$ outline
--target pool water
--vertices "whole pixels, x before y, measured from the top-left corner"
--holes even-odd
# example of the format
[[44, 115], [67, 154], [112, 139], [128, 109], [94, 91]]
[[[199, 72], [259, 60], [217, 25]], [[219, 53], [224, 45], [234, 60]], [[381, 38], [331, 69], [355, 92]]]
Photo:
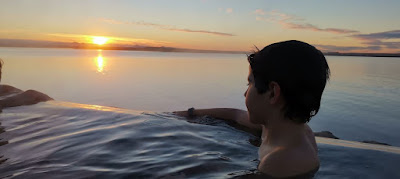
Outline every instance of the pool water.
[[[0, 116], [1, 127], [0, 142], [0, 178], [253, 178], [261, 175], [256, 171], [258, 163], [258, 148], [249, 142], [258, 138], [250, 134], [239, 130], [220, 120], [201, 118], [189, 121], [171, 114], [129, 110], [92, 105], [87, 105], [57, 101], [52, 101], [31, 106], [26, 106], [4, 109]], [[335, 145], [318, 143], [321, 166], [314, 178], [400, 178], [400, 173], [397, 165], [400, 160], [400, 154], [375, 150], [360, 149]]]
[[[92, 104], [139, 110], [159, 112], [183, 110], [193, 107], [197, 109], [204, 108], [234, 108], [246, 110], [244, 94], [247, 88], [248, 62], [245, 54], [178, 53], [102, 50], [58, 49], [32, 48], [0, 48], [0, 57], [4, 62], [1, 84], [8, 84], [24, 90], [32, 89], [42, 92], [59, 101], [67, 101], [86, 104]], [[400, 127], [400, 62], [399, 58], [334, 56], [326, 56], [331, 70], [331, 78], [323, 94], [319, 113], [308, 123], [313, 131], [329, 131], [341, 139], [355, 141], [372, 140], [400, 147], [400, 138], [398, 134]]]

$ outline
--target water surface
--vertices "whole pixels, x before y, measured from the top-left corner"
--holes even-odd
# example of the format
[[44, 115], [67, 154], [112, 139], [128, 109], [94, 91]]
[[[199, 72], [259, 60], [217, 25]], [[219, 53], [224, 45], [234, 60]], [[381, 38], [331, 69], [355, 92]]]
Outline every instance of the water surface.
[[[90, 105], [82, 105], [56, 101], [52, 101], [31, 106], [18, 107], [5, 109], [1, 114], [0, 153], [0, 178], [152, 178], [244, 178], [260, 176], [256, 170], [258, 163], [258, 148], [249, 142], [257, 137], [236, 129], [219, 120], [202, 118], [187, 120], [165, 113], [144, 112]], [[362, 149], [351, 148], [319, 143], [319, 156], [322, 163], [314, 178], [399, 178], [398, 165], [400, 154]]]
[[[2, 83], [9, 84], [24, 89], [35, 89], [43, 92], [57, 100], [89, 104], [94, 104], [140, 110], [160, 112], [165, 111], [185, 110], [190, 107], [200, 108], [227, 107], [246, 109], [243, 94], [246, 89], [248, 69], [246, 56], [239, 54], [214, 54], [112, 51], [61, 49], [11, 48], [0, 48], [0, 57], [5, 61]], [[331, 69], [332, 75], [323, 96], [321, 109], [318, 115], [311, 120], [310, 125], [314, 131], [330, 130], [341, 139], [360, 141], [365, 140], [375, 140], [400, 147], [400, 138], [397, 134], [400, 129], [400, 70], [400, 58], [326, 56]]]

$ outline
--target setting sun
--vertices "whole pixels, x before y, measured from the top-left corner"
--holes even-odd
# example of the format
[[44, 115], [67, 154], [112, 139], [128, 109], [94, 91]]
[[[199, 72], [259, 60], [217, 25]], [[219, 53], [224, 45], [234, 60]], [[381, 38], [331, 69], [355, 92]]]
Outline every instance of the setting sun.
[[105, 37], [96, 37], [98, 36], [92, 38], [94, 39], [92, 40], [94, 44], [101, 45], [105, 44], [109, 39]]

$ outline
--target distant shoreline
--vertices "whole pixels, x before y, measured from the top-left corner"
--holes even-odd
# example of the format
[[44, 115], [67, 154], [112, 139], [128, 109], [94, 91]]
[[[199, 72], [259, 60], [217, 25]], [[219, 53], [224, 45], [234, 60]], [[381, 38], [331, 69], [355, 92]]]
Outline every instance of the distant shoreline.
[[370, 57], [394, 57], [399, 58], [400, 56], [400, 54], [383, 53], [347, 53], [331, 52], [325, 52], [324, 55], [329, 56], [353, 56]]
[[[249, 52], [241, 51], [231, 51], [211, 50], [189, 49], [182, 48], [164, 47], [107, 47], [99, 48], [99, 46], [90, 45], [85, 47], [81, 46], [75, 46], [73, 47], [69, 46], [65, 47], [43, 46], [28, 46], [30, 45], [24, 46], [6, 46], [0, 43], [0, 47], [11, 48], [41, 48], [64, 49], [70, 49], [93, 50], [105, 50], [128, 51], [144, 51], [165, 52], [169, 52], [192, 53], [214, 53], [237, 54], [249, 54]], [[323, 54], [327, 56], [348, 56], [371, 57], [393, 57], [398, 58], [400, 57], [400, 53], [350, 53], [330, 52], [324, 52]]]

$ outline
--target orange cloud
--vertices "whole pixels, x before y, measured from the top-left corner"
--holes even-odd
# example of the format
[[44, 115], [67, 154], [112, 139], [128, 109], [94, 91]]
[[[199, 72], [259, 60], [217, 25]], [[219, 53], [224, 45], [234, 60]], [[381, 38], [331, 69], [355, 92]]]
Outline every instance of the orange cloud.
[[319, 44], [315, 45], [317, 48], [325, 52], [354, 52], [358, 51], [358, 52], [362, 51], [363, 52], [378, 51], [382, 49], [380, 46], [368, 46], [364, 47], [358, 46], [345, 46], [327, 45], [317, 45]]
[[264, 10], [260, 9], [256, 9], [254, 12], [254, 14], [263, 15], [267, 14], [266, 13]]
[[234, 34], [228, 33], [220, 32], [205, 30], [196, 30], [181, 28], [177, 28], [173, 26], [167, 25], [157, 24], [145, 22], [134, 22], [136, 21], [130, 22], [119, 21], [117, 20], [104, 18], [100, 18], [99, 20], [106, 23], [113, 24], [122, 24], [131, 25], [148, 26], [165, 30], [172, 31], [182, 32], [193, 33], [198, 33], [214, 35], [221, 36], [235, 36]]

